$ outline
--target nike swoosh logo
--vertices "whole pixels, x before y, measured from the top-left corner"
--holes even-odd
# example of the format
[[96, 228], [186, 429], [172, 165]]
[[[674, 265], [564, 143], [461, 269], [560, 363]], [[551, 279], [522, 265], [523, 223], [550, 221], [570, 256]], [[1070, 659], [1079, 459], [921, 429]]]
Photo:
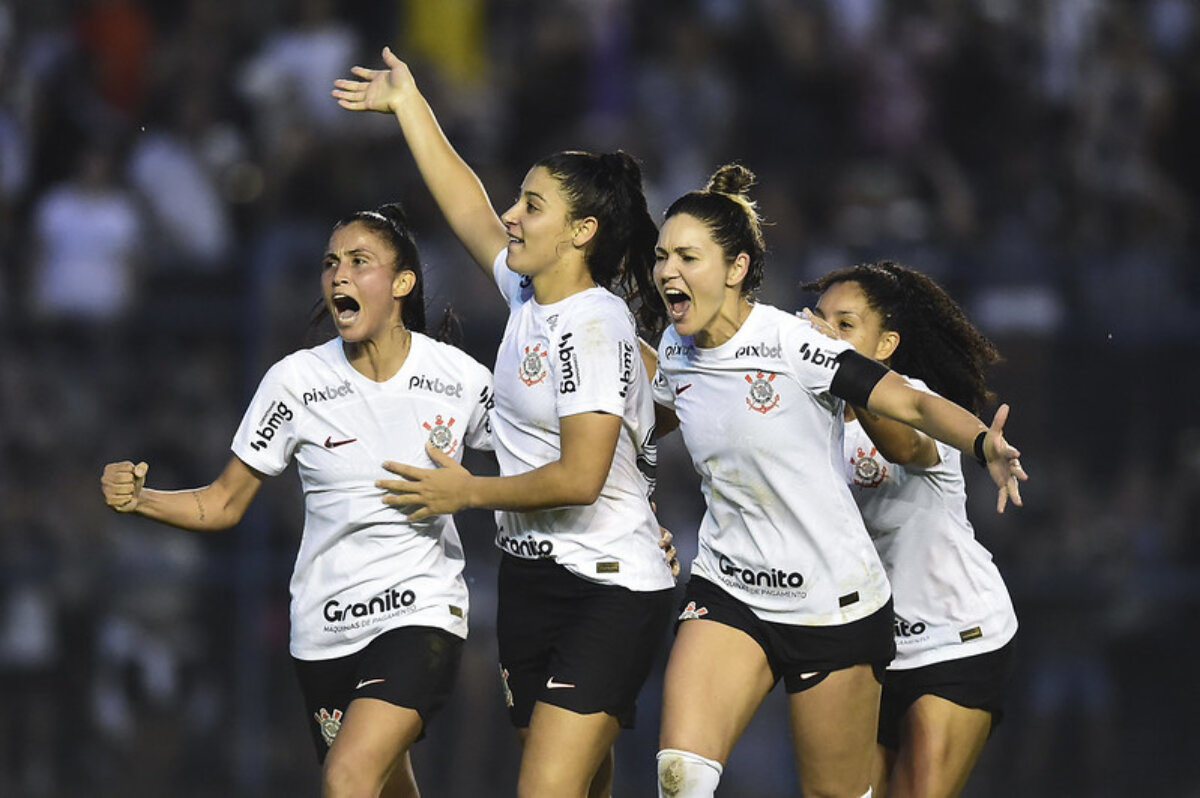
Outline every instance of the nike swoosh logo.
[[357, 438], [335, 441], [329, 435], [323, 445], [327, 448], [333, 448], [351, 443], [356, 442]]
[[377, 679], [362, 680], [356, 685], [355, 689], [361, 689], [361, 688], [372, 684], [381, 683], [387, 681], [383, 678], [375, 678]]
[[821, 672], [808, 672], [799, 674], [799, 678], [802, 680], [808, 680], [818, 675]]
[[546, 685], [546, 689], [552, 689], [573, 688], [577, 685], [569, 683], [557, 682], [553, 676], [548, 678]]
[[677, 386], [675, 390], [676, 396], [680, 395], [685, 391], [692, 387], [692, 383], [688, 383], [688, 384]]

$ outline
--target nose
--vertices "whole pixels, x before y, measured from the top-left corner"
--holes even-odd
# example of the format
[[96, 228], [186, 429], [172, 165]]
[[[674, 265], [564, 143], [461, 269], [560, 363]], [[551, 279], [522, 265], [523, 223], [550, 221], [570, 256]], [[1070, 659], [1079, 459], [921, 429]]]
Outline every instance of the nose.
[[516, 212], [518, 209], [519, 201], [512, 204], [500, 217], [502, 223], [507, 227], [512, 227], [517, 223], [516, 218]]
[[344, 284], [349, 282], [348, 272], [345, 266], [345, 260], [339, 259], [332, 270], [332, 285]]

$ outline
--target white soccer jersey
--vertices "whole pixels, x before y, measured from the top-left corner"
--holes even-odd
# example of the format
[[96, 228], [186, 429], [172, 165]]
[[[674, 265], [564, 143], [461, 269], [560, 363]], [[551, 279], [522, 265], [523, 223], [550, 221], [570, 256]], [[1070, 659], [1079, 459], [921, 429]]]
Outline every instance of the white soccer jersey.
[[[897, 654], [889, 669], [904, 670], [993, 651], [1007, 643], [1017, 631], [1017, 619], [1006, 586], [989, 552], [977, 541], [966, 513], [966, 493], [958, 449], [937, 441], [940, 462], [929, 469], [897, 466], [879, 454], [858, 420], [846, 424], [844, 468], [865, 523], [882, 558], [893, 589]], [[927, 389], [921, 381], [909, 378], [916, 387]]]
[[496, 512], [497, 546], [511, 555], [527, 558], [551, 557], [579, 577], [643, 592], [671, 588], [675, 581], [658, 545], [659, 526], [647, 500], [653, 486], [656, 451], [653, 441], [654, 409], [631, 314], [622, 299], [602, 288], [592, 288], [545, 306], [533, 301], [530, 281], [507, 268], [507, 250], [494, 260], [494, 278], [510, 305], [510, 314], [495, 362], [495, 406], [491, 415], [497, 460], [501, 475], [521, 474], [558, 460], [561, 453], [560, 418], [586, 412], [604, 412], [624, 419], [611, 467], [595, 504], [528, 512]]
[[291, 581], [291, 654], [303, 660], [331, 659], [358, 651], [376, 636], [394, 627], [416, 625], [436, 627], [465, 638], [467, 631], [468, 594], [463, 576], [464, 554], [452, 516], [444, 514], [411, 524], [402, 510], [384, 504], [375, 480], [395, 477], [381, 466], [386, 459], [434, 468], [424, 448], [427, 440], [458, 460], [464, 447], [491, 449], [489, 421], [491, 382], [489, 370], [460, 350], [414, 332], [409, 354], [399, 372], [386, 382], [374, 382], [348, 363], [341, 338], [287, 356], [267, 371], [233, 440], [232, 452], [256, 471], [275, 476], [296, 460], [305, 498], [305, 524]]
[[839, 354], [851, 345], [822, 336], [808, 323], [768, 305], [756, 304], [735, 336], [718, 347], [700, 348], [668, 327], [659, 346], [659, 370], [654, 383], [655, 400], [676, 410], [687, 450], [699, 475], [707, 507], [699, 532], [698, 551], [690, 572], [712, 581], [748, 605], [763, 621], [816, 626], [847, 624], [871, 614], [884, 606], [890, 593], [884, 571], [845, 482], [842, 467], [843, 402], [829, 393]]

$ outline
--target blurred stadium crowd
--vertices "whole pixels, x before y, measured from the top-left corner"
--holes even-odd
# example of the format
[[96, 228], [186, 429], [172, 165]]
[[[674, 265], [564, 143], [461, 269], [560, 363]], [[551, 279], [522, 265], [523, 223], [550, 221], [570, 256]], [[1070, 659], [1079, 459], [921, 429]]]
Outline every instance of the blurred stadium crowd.
[[[967, 796], [1199, 794], [1195, 628], [1200, 628], [1200, 269], [1194, 256], [1200, 241], [1200, 7], [1191, 0], [655, 0], [0, 0], [0, 713], [0, 793], [15, 796], [315, 796], [317, 774], [287, 653], [287, 581], [303, 515], [294, 475], [273, 481], [239, 529], [205, 538], [107, 512], [97, 486], [103, 462], [147, 459], [155, 487], [201, 486], [218, 474], [244, 406], [267, 364], [311, 341], [320, 261], [331, 224], [346, 212], [401, 199], [418, 231], [434, 320], [449, 303], [462, 320], [464, 348], [490, 365], [506, 309], [447, 232], [390, 118], [343, 113], [328, 92], [353, 64], [376, 66], [384, 43], [407, 60], [449, 135], [500, 204], [511, 198], [531, 160], [556, 148], [626, 149], [642, 161], [653, 213], [730, 159], [754, 169], [771, 252], [762, 300], [789, 309], [811, 302], [796, 285], [834, 267], [891, 256], [942, 281], [1006, 355], [993, 386], [1014, 408], [1008, 432], [1031, 472], [1023, 509], [995, 516], [991, 486], [974, 478], [973, 521], [1010, 584], [1020, 617], [1018, 689], [968, 788]], [[456, 696], [413, 756], [427, 796], [512, 795], [517, 745], [502, 712], [492, 629], [495, 556], [489, 515], [468, 512], [461, 521], [473, 594], [472, 632]], [[722, 795], [770, 798], [795, 794], [783, 706], [762, 710], [727, 769]], [[681, 444], [664, 442], [657, 506], [687, 560], [703, 506]], [[617, 795], [652, 795], [658, 683], [651, 680], [636, 729], [618, 744]]]

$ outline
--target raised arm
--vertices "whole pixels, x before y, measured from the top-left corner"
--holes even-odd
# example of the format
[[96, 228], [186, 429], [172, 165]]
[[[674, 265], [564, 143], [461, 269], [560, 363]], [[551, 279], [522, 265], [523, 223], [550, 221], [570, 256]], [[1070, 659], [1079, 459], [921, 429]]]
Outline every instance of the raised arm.
[[867, 409], [913, 427], [974, 457], [982, 454], [990, 474], [999, 489], [997, 510], [1002, 513], [1009, 499], [1018, 506], [1022, 504], [1018, 483], [1028, 478], [1019, 461], [1020, 452], [1005, 440], [1003, 432], [1009, 409], [1005, 404], [997, 410], [990, 428], [965, 409], [937, 395], [915, 389], [899, 374], [889, 371], [872, 389], [867, 401]]
[[128, 460], [106, 464], [101, 480], [101, 487], [107, 505], [118, 512], [138, 514], [153, 520], [189, 530], [212, 531], [227, 529], [239, 522], [262, 484], [263, 477], [235, 456], [231, 458], [220, 476], [208, 486], [189, 490], [163, 491], [144, 487], [148, 466], [145, 462], [133, 463]]
[[428, 103], [418, 89], [407, 65], [385, 47], [382, 52], [385, 69], [377, 70], [356, 66], [350, 71], [360, 80], [338, 79], [332, 94], [342, 107], [354, 111], [372, 111], [391, 114], [395, 116], [424, 181], [454, 233], [491, 280], [492, 264], [496, 256], [507, 244], [508, 236], [505, 227], [491, 204], [482, 182], [454, 149], [440, 127]]

